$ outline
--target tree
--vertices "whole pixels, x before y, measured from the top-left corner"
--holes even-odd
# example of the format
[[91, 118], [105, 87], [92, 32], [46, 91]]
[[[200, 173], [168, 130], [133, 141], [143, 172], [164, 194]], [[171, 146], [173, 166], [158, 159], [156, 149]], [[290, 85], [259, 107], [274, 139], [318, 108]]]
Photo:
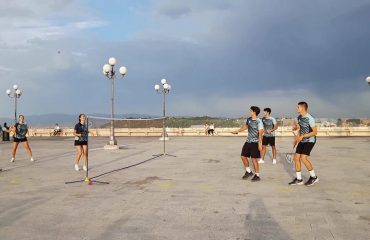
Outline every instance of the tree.
[[343, 122], [341, 118], [338, 118], [337, 121], [337, 126], [342, 126], [343, 124]]
[[349, 125], [350, 126], [354, 126], [355, 127], [360, 125], [361, 124], [361, 120], [359, 119], [349, 119], [346, 121]]

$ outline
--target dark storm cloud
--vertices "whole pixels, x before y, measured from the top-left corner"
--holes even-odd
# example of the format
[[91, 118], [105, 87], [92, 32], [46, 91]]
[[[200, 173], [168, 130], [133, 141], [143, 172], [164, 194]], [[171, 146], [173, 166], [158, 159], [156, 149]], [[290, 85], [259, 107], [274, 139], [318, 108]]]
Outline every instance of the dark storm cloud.
[[[201, 86], [200, 90], [194, 90], [203, 94], [216, 92], [221, 95], [238, 94], [250, 95], [257, 91], [267, 91], [277, 89], [285, 90], [304, 89], [313, 93], [322, 93], [302, 96], [302, 98], [318, 97], [333, 104], [338, 103], [338, 96], [346, 97], [364, 94], [369, 97], [364, 80], [370, 69], [370, 49], [367, 45], [370, 41], [370, 29], [368, 25], [370, 21], [370, 1], [357, 1], [353, 3], [346, 1], [230, 1], [232, 7], [218, 12], [212, 23], [202, 30], [208, 34], [192, 36], [201, 43], [200, 47], [195, 44], [186, 53], [180, 66], [173, 63], [174, 68], [189, 69], [182, 75], [177, 75], [180, 81], [192, 86]], [[361, 98], [356, 103], [362, 111], [354, 114], [364, 114], [370, 116], [370, 110], [366, 109], [368, 102], [360, 102]], [[197, 19], [197, 10], [202, 14], [205, 10], [194, 3], [191, 14], [185, 17]], [[351, 105], [350, 101], [342, 105], [343, 109], [348, 109]], [[207, 14], [202, 21], [207, 21]], [[198, 26], [203, 27], [201, 21]], [[337, 114], [341, 114], [339, 108]], [[326, 114], [324, 111], [318, 114]]]
[[159, 13], [167, 16], [173, 18], [177, 18], [187, 14], [190, 13], [191, 9], [188, 7], [183, 7], [163, 6], [160, 10], [159, 8]]
[[[370, 117], [370, 92], [365, 82], [365, 77], [370, 74], [370, 29], [367, 25], [370, 21], [370, 0], [360, 0], [353, 2], [341, 0], [315, 1], [246, 1], [242, 0], [226, 1], [181, 1], [155, 0], [151, 11], [145, 14], [146, 27], [138, 30], [124, 39], [113, 41], [63, 28], [51, 31], [64, 33], [63, 37], [55, 39], [44, 38], [45, 32], [41, 29], [39, 34], [31, 32], [25, 46], [20, 46], [17, 55], [9, 44], [25, 35], [16, 33], [12, 39], [0, 39], [2, 58], [0, 62], [0, 78], [6, 79], [6, 84], [0, 82], [2, 89], [11, 85], [14, 78], [29, 91], [23, 97], [29, 97], [22, 107], [38, 113], [49, 112], [106, 112], [109, 107], [109, 83], [101, 73], [102, 67], [112, 52], [119, 62], [128, 67], [128, 75], [123, 79], [117, 80], [117, 112], [160, 114], [160, 98], [152, 88], [162, 78], [167, 78], [173, 88], [168, 98], [169, 113], [175, 115], [197, 115], [242, 116], [250, 105], [271, 106], [275, 116], [293, 116], [296, 102], [307, 99], [314, 114], [325, 117], [350, 116]], [[123, 30], [131, 22], [122, 22], [120, 26]], [[57, 88], [57, 92], [43, 90]], [[84, 98], [83, 104], [74, 104]], [[20, 66], [23, 71], [16, 71]]]

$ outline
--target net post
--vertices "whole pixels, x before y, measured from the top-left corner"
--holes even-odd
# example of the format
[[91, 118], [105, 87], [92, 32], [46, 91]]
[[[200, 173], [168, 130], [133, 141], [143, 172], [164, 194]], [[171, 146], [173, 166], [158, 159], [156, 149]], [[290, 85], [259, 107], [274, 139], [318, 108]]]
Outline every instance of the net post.
[[90, 117], [86, 116], [86, 120], [87, 136], [87, 147], [86, 152], [87, 150], [86, 157], [86, 166], [87, 170], [86, 171], [85, 182], [88, 182], [89, 180], [88, 176], [89, 166], [89, 118]]

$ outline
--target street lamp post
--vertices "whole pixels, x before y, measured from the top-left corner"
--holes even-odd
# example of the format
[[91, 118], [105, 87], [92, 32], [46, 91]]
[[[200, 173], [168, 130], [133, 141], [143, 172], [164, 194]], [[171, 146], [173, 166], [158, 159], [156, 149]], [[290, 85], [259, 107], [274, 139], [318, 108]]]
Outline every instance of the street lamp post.
[[281, 136], [283, 136], [284, 130], [283, 132], [284, 124], [284, 117], [282, 117], [281, 120]]
[[18, 85], [14, 84], [16, 85], [13, 85], [14, 92], [11, 91], [11, 89], [7, 89], [6, 91], [7, 95], [11, 98], [14, 98], [14, 107], [15, 105], [14, 110], [15, 108], [14, 115], [14, 121], [16, 124], [17, 120], [17, 99], [22, 95], [22, 91], [19, 89]]
[[[105, 147], [105, 149], [118, 149], [117, 141], [115, 137], [114, 128], [114, 108], [115, 86], [114, 82], [116, 74], [114, 70], [114, 66], [116, 65], [116, 60], [114, 57], [110, 57], [112, 58], [109, 58], [108, 63], [103, 66], [103, 74], [110, 80], [111, 80], [111, 117], [110, 135], [110, 139], [108, 143]], [[123, 66], [119, 68], [119, 72], [123, 78], [127, 72], [127, 67]]]
[[[162, 155], [168, 155], [166, 152], [166, 146], [165, 144], [166, 140], [169, 140], [165, 125], [166, 113], [166, 94], [168, 94], [169, 93], [171, 89], [171, 85], [167, 83], [167, 81], [166, 79], [162, 79], [161, 81], [161, 85], [157, 84], [154, 86], [155, 90], [159, 93], [162, 93], [163, 97], [163, 111], [162, 130], [162, 135], [160, 139], [161, 140], [163, 140], [163, 154], [159, 154]], [[173, 156], [172, 154], [171, 156]]]

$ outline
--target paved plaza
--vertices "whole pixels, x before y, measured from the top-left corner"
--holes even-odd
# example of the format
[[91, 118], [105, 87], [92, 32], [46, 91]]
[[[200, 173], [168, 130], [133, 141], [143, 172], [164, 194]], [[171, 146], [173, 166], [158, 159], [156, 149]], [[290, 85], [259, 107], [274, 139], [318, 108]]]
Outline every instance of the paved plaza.
[[[167, 144], [168, 153], [176, 156], [154, 158], [153, 154], [161, 153], [163, 144], [158, 138], [132, 137], [118, 139], [119, 144], [123, 145], [122, 149], [109, 151], [102, 149], [108, 138], [90, 138], [90, 169], [89, 176], [96, 180], [110, 183], [89, 185], [85, 183], [65, 184], [65, 181], [84, 179], [84, 171], [74, 171], [74, 150], [72, 138], [30, 138], [30, 144], [34, 153], [35, 163], [30, 162], [22, 146], [20, 146], [15, 163], [10, 163], [11, 143], [0, 144], [0, 192], [0, 240], [48, 239], [77, 240], [125, 239], [232, 239], [236, 240], [279, 239], [284, 240], [297, 239], [301, 240], [350, 239], [370, 239], [370, 138], [319, 138], [310, 158], [321, 181], [312, 187], [287, 185], [294, 176], [294, 164], [287, 162], [284, 153], [291, 152], [292, 138], [277, 138], [278, 150], [278, 165], [272, 165], [269, 151], [261, 170], [261, 182], [240, 179], [244, 173], [240, 157], [240, 153], [245, 137], [173, 137]], [[309, 174], [304, 169], [303, 175], [306, 180]]]

